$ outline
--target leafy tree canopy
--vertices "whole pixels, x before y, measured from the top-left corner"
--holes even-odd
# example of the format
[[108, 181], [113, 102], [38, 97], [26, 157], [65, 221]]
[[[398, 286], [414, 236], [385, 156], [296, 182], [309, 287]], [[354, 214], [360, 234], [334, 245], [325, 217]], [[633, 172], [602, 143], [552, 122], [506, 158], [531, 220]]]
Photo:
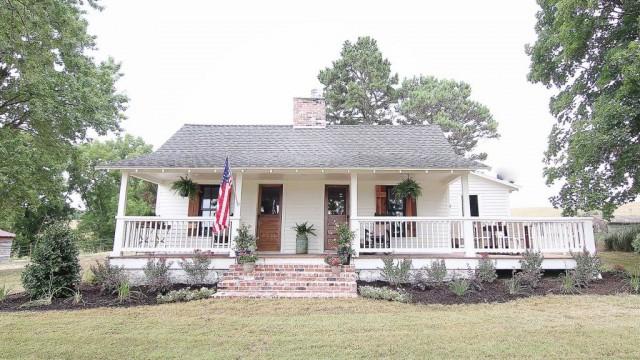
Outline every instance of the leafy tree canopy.
[[[120, 173], [94, 169], [97, 165], [151, 153], [153, 147], [145, 143], [142, 138], [127, 134], [114, 140], [96, 141], [80, 145], [74, 156], [74, 160], [69, 172], [69, 179], [70, 187], [81, 195], [86, 207], [80, 218], [79, 230], [90, 240], [112, 239], [115, 231], [115, 218], [117, 211], [120, 183]], [[131, 178], [128, 185], [127, 207], [126, 211], [127, 215], [153, 215], [155, 206], [156, 185], [135, 178]]]
[[324, 93], [327, 103], [327, 119], [329, 123], [336, 124], [398, 125], [435, 124], [440, 126], [457, 154], [480, 160], [486, 159], [486, 153], [473, 153], [480, 138], [498, 138], [497, 124], [487, 107], [470, 99], [471, 89], [469, 84], [452, 80], [442, 80], [429, 76], [419, 76], [403, 80], [402, 85], [398, 88], [398, 75], [391, 72], [391, 62], [383, 56], [375, 40], [369, 37], [359, 37], [354, 45], [349, 40], [344, 43], [339, 59], [333, 62], [332, 66], [320, 71], [318, 78], [324, 86]]
[[362, 124], [392, 124], [392, 106], [395, 102], [397, 97], [394, 85], [398, 85], [398, 74], [391, 74], [391, 63], [384, 58], [374, 39], [369, 37], [359, 37], [355, 44], [345, 40], [339, 59], [333, 62], [332, 66], [320, 71], [318, 78], [325, 88], [324, 93], [327, 103], [327, 119], [330, 123], [347, 125]]
[[420, 76], [409, 79], [405, 79], [400, 90], [400, 102], [399, 109], [403, 117], [398, 120], [398, 124], [432, 124], [439, 125], [456, 153], [474, 159], [483, 160], [487, 158], [487, 153], [472, 154], [480, 138], [498, 138], [497, 123], [486, 106], [470, 99], [471, 91], [470, 85], [464, 82], [440, 79], [430, 76]]
[[[87, 22], [82, 18], [87, 9], [100, 9], [95, 1], [59, 0], [0, 0], [0, 226], [20, 232], [17, 221], [26, 214], [43, 212], [38, 208], [42, 203], [57, 204], [66, 200], [64, 173], [75, 145], [86, 141], [89, 134], [103, 135], [111, 131], [118, 131], [127, 99], [114, 88], [119, 75], [119, 66], [111, 60], [98, 64], [87, 54], [95, 48], [94, 38], [87, 33]], [[60, 212], [56, 211], [45, 216], [60, 216]], [[62, 209], [56, 205], [51, 208]]]
[[550, 134], [548, 148], [545, 154], [545, 175], [549, 185], [558, 181], [563, 184], [560, 193], [551, 199], [554, 206], [562, 207], [567, 215], [575, 214], [579, 209], [586, 210], [600, 209], [607, 218], [618, 205], [635, 200], [640, 190], [640, 102], [640, 1], [617, 1], [538, 0], [540, 10], [537, 14], [537, 42], [525, 48], [532, 61], [528, 80], [559, 90], [550, 102], [550, 109], [557, 121]]

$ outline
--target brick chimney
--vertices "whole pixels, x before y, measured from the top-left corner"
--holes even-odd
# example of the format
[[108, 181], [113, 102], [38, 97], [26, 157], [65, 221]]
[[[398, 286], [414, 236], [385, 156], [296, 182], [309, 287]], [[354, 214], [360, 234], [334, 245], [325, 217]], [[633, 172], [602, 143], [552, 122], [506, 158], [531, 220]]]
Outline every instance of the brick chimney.
[[293, 127], [296, 128], [322, 128], [326, 127], [326, 110], [325, 99], [320, 96], [319, 91], [315, 90], [311, 92], [311, 97], [305, 98], [295, 97], [294, 102]]

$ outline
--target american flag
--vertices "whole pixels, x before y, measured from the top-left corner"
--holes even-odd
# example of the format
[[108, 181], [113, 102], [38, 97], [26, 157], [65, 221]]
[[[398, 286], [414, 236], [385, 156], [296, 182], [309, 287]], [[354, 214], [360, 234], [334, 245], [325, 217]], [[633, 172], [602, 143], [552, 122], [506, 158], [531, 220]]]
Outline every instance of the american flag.
[[226, 229], [229, 223], [229, 215], [232, 186], [232, 176], [228, 160], [226, 157], [224, 169], [222, 176], [217, 203], [217, 208], [215, 216], [214, 228], [214, 232], [218, 233]]

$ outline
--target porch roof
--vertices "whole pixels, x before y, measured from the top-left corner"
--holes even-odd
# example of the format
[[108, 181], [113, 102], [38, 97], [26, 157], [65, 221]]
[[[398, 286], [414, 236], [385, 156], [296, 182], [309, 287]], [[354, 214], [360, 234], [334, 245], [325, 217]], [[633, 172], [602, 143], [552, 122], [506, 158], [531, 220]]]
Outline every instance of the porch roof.
[[456, 155], [439, 127], [430, 125], [404, 126], [330, 125], [324, 128], [295, 128], [289, 125], [204, 125], [186, 124], [154, 153], [136, 158], [116, 161], [100, 167], [107, 169], [182, 168], [221, 168], [227, 155], [232, 168], [364, 168], [469, 170], [487, 168], [484, 164]]

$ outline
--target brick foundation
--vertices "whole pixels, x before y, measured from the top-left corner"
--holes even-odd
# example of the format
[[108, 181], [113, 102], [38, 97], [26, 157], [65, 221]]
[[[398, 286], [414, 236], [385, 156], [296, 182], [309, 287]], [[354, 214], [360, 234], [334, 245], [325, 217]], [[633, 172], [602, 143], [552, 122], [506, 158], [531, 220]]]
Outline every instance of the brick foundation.
[[244, 273], [242, 265], [233, 264], [224, 275], [218, 285], [218, 292], [215, 296], [226, 297], [308, 297], [312, 298], [339, 297], [345, 298], [357, 296], [357, 276], [354, 265], [343, 266], [341, 273], [333, 273], [330, 266], [326, 265], [256, 265], [254, 273]]

